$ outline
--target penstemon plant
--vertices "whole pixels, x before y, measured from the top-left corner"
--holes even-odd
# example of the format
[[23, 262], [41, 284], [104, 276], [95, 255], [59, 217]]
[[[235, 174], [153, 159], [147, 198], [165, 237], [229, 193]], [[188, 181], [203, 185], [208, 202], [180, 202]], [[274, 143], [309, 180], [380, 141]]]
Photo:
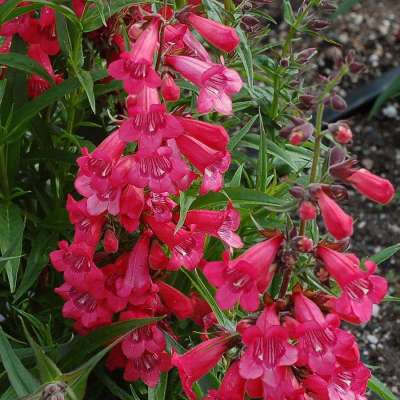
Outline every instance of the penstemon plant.
[[[325, 109], [345, 110], [346, 102], [337, 92], [343, 77], [363, 71], [352, 52], [337, 61], [331, 76], [319, 76], [310, 84], [316, 48], [301, 48], [301, 37], [320, 34], [329, 24], [325, 17], [336, 9], [332, 1], [305, 0], [295, 9], [288, 0], [282, 0], [283, 19], [289, 29], [281, 42], [268, 42], [269, 25], [276, 23], [268, 14], [268, 2], [225, 0], [223, 4], [213, 0], [180, 2], [84, 1], [63, 2], [2, 0], [0, 8], [1, 63], [1, 134], [0, 151], [2, 216], [0, 246], [9, 296], [4, 310], [6, 334], [0, 329], [0, 352], [9, 385], [3, 398], [57, 399], [110, 398], [126, 399], [283, 400], [366, 400], [367, 385], [384, 399], [395, 398], [372, 374], [362, 361], [355, 337], [340, 325], [342, 321], [357, 325], [369, 322], [374, 305], [383, 301], [389, 288], [385, 279], [376, 274], [377, 263], [395, 253], [396, 247], [363, 261], [350, 251], [354, 220], [339, 204], [348, 198], [350, 188], [382, 206], [392, 201], [396, 191], [390, 182], [359, 166], [347, 151], [353, 136], [348, 122], [324, 123]], [[53, 291], [62, 299], [62, 320]], [[45, 269], [48, 249], [53, 270]], [[23, 325], [22, 339], [14, 324]], [[27, 100], [15, 98], [20, 89]], [[25, 247], [30, 255], [20, 262]], [[70, 235], [66, 213], [74, 230]], [[54, 239], [62, 238], [55, 251]], [[13, 335], [18, 347], [10, 346]], [[30, 349], [20, 345], [27, 339]]]

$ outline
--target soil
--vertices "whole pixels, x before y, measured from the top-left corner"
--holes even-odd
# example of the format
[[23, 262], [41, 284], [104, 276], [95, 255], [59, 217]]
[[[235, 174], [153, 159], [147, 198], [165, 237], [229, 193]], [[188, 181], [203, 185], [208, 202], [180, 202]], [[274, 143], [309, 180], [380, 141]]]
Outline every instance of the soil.
[[[400, 0], [363, 0], [346, 15], [338, 18], [326, 32], [327, 37], [341, 44], [341, 48], [328, 43], [310, 38], [308, 43], [301, 42], [302, 48], [315, 47], [319, 48], [318, 71], [328, 74], [335, 58], [353, 48], [357, 54], [357, 60], [366, 64], [367, 70], [356, 79], [346, 79], [341, 87], [344, 96], [354, 88], [378, 77], [383, 73], [400, 64]], [[354, 143], [349, 149], [359, 160], [361, 165], [391, 180], [397, 189], [400, 189], [400, 99], [388, 101], [372, 119], [368, 119], [369, 106], [359, 111], [349, 119], [354, 135]], [[374, 309], [374, 318], [365, 326], [350, 328], [357, 337], [359, 342], [363, 360], [374, 369], [373, 374], [388, 386], [395, 395], [400, 395], [400, 303], [386, 302]], [[395, 200], [388, 206], [384, 207], [376, 205], [353, 192], [346, 207], [357, 219], [351, 249], [361, 257], [372, 255], [386, 247], [400, 242], [400, 219], [399, 214], [400, 198], [399, 191]], [[400, 252], [380, 266], [380, 273], [390, 281], [390, 295], [400, 297], [400, 273], [398, 269], [400, 258]], [[286, 29], [282, 24], [273, 34], [279, 35]]]

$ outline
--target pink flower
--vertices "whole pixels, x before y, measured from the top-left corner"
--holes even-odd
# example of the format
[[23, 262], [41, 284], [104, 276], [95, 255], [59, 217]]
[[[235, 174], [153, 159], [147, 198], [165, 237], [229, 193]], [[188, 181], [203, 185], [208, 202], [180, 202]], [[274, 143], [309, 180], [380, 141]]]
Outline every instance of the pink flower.
[[268, 305], [258, 318], [255, 326], [248, 327], [242, 335], [242, 340], [246, 347], [246, 349], [240, 360], [239, 367], [239, 373], [245, 379], [255, 379], [262, 378], [265, 384], [276, 388], [280, 386], [286, 374], [282, 373], [286, 368], [282, 371], [282, 367], [290, 366], [296, 363], [298, 355], [296, 348], [289, 343], [289, 338], [287, 330], [280, 325], [280, 322], [274, 305]]
[[243, 243], [238, 235], [233, 232], [239, 228], [240, 222], [240, 215], [238, 211], [234, 209], [231, 202], [229, 202], [226, 210], [221, 211], [201, 210], [193, 210], [188, 212], [185, 221], [186, 226], [194, 225], [194, 229], [211, 235], [219, 238], [229, 246], [236, 248], [240, 248], [243, 247]]
[[135, 163], [130, 170], [128, 180], [134, 185], [141, 188], [148, 187], [152, 192], [161, 193], [167, 192], [171, 194], [177, 194], [179, 190], [184, 191], [189, 187], [193, 179], [193, 175], [184, 161], [167, 146], [163, 146], [152, 152], [139, 152], [135, 154], [134, 159]]
[[337, 362], [341, 363], [347, 367], [353, 367], [359, 363], [359, 353], [357, 345], [354, 338], [351, 334], [339, 329], [340, 321], [336, 315], [330, 314], [325, 317], [317, 305], [301, 293], [295, 293], [293, 296], [294, 300], [296, 321], [288, 320], [288, 326], [292, 326], [294, 336], [298, 342], [298, 347], [299, 355], [297, 365], [303, 366], [308, 365], [312, 371], [325, 375], [333, 373]]
[[176, 117], [183, 128], [184, 134], [193, 138], [201, 142], [205, 145], [213, 149], [224, 152], [227, 148], [229, 141], [229, 136], [224, 127], [220, 125], [217, 125], [202, 121], [193, 118], [183, 117]]
[[389, 180], [382, 178], [372, 173], [367, 170], [362, 168], [362, 169], [357, 170], [352, 174], [346, 178], [346, 181], [351, 184], [354, 188], [369, 199], [380, 204], [388, 204], [392, 200], [395, 195], [395, 190], [392, 184]]
[[345, 213], [335, 201], [330, 197], [321, 189], [316, 195], [321, 212], [324, 223], [327, 229], [332, 235], [335, 239], [340, 240], [344, 239], [353, 235], [353, 220], [351, 216]]
[[171, 75], [172, 74], [166, 73], [163, 77], [161, 85], [161, 93], [163, 97], [166, 101], [175, 101], [179, 100], [180, 96], [180, 89]]
[[200, 189], [200, 194], [205, 194], [211, 191], [216, 192], [221, 190], [223, 186], [223, 174], [229, 169], [231, 158], [230, 152], [224, 151], [217, 151], [207, 146], [198, 140], [186, 135], [183, 135], [175, 139], [177, 145], [180, 151], [203, 175], [203, 180]]
[[143, 189], [136, 187], [132, 185], [126, 185], [121, 194], [120, 201], [119, 217], [121, 225], [130, 233], [134, 232], [138, 228], [139, 224], [140, 217], [144, 208], [144, 196]]
[[168, 372], [171, 367], [171, 359], [169, 354], [165, 351], [156, 353], [145, 351], [141, 357], [133, 359], [128, 359], [123, 376], [126, 381], [133, 382], [141, 379], [148, 387], [154, 388], [158, 384], [161, 372]]
[[234, 28], [226, 26], [222, 24], [212, 20], [199, 16], [192, 13], [187, 17], [192, 26], [211, 44], [222, 51], [227, 52], [231, 52], [236, 49], [240, 42], [239, 37]]
[[208, 394], [204, 400], [243, 400], [245, 395], [245, 385], [246, 381], [240, 376], [239, 371], [239, 363], [236, 361], [231, 364], [231, 365], [225, 374], [220, 387], [218, 390], [210, 390]]
[[336, 280], [342, 291], [340, 297], [332, 301], [334, 311], [340, 318], [353, 323], [366, 323], [371, 317], [373, 304], [377, 304], [382, 301], [387, 292], [387, 281], [382, 277], [375, 275], [377, 267], [374, 262], [367, 260], [365, 263], [366, 270], [361, 269], [359, 260], [353, 255], [340, 253], [327, 247], [319, 246], [317, 251], [317, 255], [324, 263], [325, 267], [331, 276]]
[[177, 318], [182, 320], [190, 318], [193, 316], [193, 305], [191, 299], [175, 288], [161, 281], [157, 281], [157, 285], [159, 289], [159, 295], [163, 303], [166, 307], [168, 311], [175, 315]]
[[168, 223], [160, 224], [153, 216], [145, 216], [145, 221], [150, 227], [154, 233], [161, 241], [167, 245], [171, 252], [171, 258], [169, 264], [170, 268], [178, 269], [182, 266], [191, 270], [197, 267], [203, 256], [205, 235], [200, 232], [193, 232], [180, 229], [175, 233], [176, 226], [172, 223]]
[[[43, 51], [39, 45], [35, 44], [30, 46], [28, 50], [28, 56], [32, 59], [39, 63], [48, 73], [54, 80], [55, 84], [60, 84], [63, 80], [62, 75], [55, 74], [49, 56]], [[42, 94], [51, 87], [50, 83], [39, 75], [31, 75], [28, 80], [28, 93], [29, 97], [36, 97]]]
[[114, 231], [110, 229], [107, 229], [104, 235], [103, 243], [104, 249], [106, 253], [116, 253], [118, 250], [119, 246], [119, 242], [117, 237]]
[[148, 263], [150, 239], [152, 235], [150, 231], [145, 231], [139, 238], [129, 255], [128, 266], [124, 277], [116, 281], [117, 292], [120, 297], [128, 297], [133, 296], [136, 304], [144, 303], [144, 299], [152, 289], [153, 284], [150, 275]]
[[70, 244], [69, 246], [67, 241], [59, 241], [59, 250], [55, 250], [50, 253], [50, 259], [55, 269], [60, 272], [63, 272], [65, 281], [74, 286], [75, 288], [84, 290], [90, 287], [101, 287], [104, 281], [104, 278], [101, 270], [96, 267], [93, 261], [93, 257], [94, 249], [83, 242]]
[[233, 260], [229, 260], [229, 256], [225, 252], [223, 261], [218, 261], [208, 262], [204, 268], [204, 273], [210, 283], [217, 287], [216, 299], [221, 308], [226, 309], [233, 307], [238, 301], [243, 309], [251, 312], [256, 311], [259, 306], [259, 294], [264, 292], [271, 282], [275, 271], [274, 261], [282, 241], [282, 235], [277, 235], [271, 239], [261, 242], [253, 246], [237, 258]]
[[209, 113], [214, 109], [222, 114], [229, 115], [232, 113], [232, 102], [230, 97], [234, 94], [239, 92], [242, 86], [242, 80], [237, 72], [222, 65], [212, 64], [191, 57], [183, 56], [166, 56], [166, 63], [170, 65], [187, 79], [192, 82], [200, 88], [200, 92], [197, 107], [199, 113]]
[[97, 327], [111, 323], [113, 314], [106, 305], [103, 294], [99, 294], [90, 289], [86, 290], [80, 290], [68, 283], [63, 284], [54, 291], [61, 296], [66, 302], [63, 307], [62, 313], [65, 318], [69, 318], [76, 321], [74, 327], [79, 333], [84, 334]]
[[172, 362], [173, 366], [177, 367], [183, 388], [187, 397], [191, 400], [197, 400], [192, 388], [193, 383], [197, 381], [209, 372], [213, 368], [215, 367], [225, 352], [231, 347], [232, 337], [224, 335], [223, 336], [207, 340], [194, 347], [185, 353], [181, 355], [174, 353], [172, 357]]
[[166, 111], [166, 107], [160, 103], [157, 89], [145, 88], [137, 95], [135, 106], [128, 107], [129, 118], [123, 122], [119, 130], [120, 139], [126, 142], [135, 141], [139, 141], [139, 149], [149, 152], [157, 150], [164, 139], [176, 137], [183, 133], [183, 129], [177, 119]]
[[361, 363], [352, 369], [345, 369], [339, 366], [337, 366], [333, 374], [322, 377], [316, 374], [308, 376], [303, 383], [306, 389], [311, 393], [313, 397], [323, 400], [365, 400], [365, 393], [367, 384], [371, 374], [369, 370]]
[[86, 242], [90, 246], [95, 247], [99, 241], [102, 230], [105, 220], [104, 215], [93, 216], [88, 213], [87, 206], [87, 199], [76, 201], [71, 195], [67, 195], [67, 201], [66, 208], [68, 212], [69, 218], [75, 229], [74, 234], [74, 243]]
[[168, 193], [158, 193], [150, 192], [146, 200], [146, 204], [148, 209], [158, 222], [162, 223], [163, 222], [170, 222], [172, 219], [172, 210], [176, 207], [176, 203], [169, 197], [168, 198]]
[[304, 389], [299, 383], [293, 373], [291, 368], [285, 367], [277, 367], [274, 371], [268, 372], [264, 375], [263, 388], [263, 399], [268, 400], [306, 400], [304, 393]]
[[158, 40], [160, 20], [156, 17], [140, 36], [132, 47], [131, 51], [122, 53], [120, 59], [111, 63], [108, 68], [108, 72], [114, 79], [123, 80], [125, 90], [130, 94], [136, 94], [141, 92], [144, 87], [155, 88], [161, 86], [161, 79], [155, 71], [153, 67], [153, 60], [155, 52], [158, 46]]

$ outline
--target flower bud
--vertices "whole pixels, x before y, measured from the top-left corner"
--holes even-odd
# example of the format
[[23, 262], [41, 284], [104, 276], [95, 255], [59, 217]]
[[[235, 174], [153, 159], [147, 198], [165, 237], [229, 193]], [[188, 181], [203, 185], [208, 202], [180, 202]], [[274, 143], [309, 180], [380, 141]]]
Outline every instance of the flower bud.
[[349, 126], [346, 122], [342, 121], [340, 121], [334, 124], [329, 124], [328, 129], [333, 135], [336, 141], [341, 144], [347, 144], [352, 141], [353, 136], [352, 132]]
[[342, 147], [336, 146], [332, 148], [329, 153], [329, 166], [331, 167], [343, 162], [345, 160], [346, 156], [346, 154]]
[[294, 238], [295, 245], [297, 250], [304, 253], [309, 253], [313, 251], [314, 245], [313, 240], [305, 236], [302, 236], [295, 239]]
[[288, 139], [291, 144], [294, 145], [299, 145], [310, 138], [312, 135], [314, 131], [314, 126], [310, 123], [307, 122], [303, 124], [298, 126], [294, 127], [291, 132]]
[[299, 96], [300, 104], [300, 108], [302, 108], [304, 110], [308, 110], [312, 108], [314, 106], [315, 102], [315, 96], [309, 94], [306, 94]]
[[346, 110], [348, 106], [347, 105], [346, 101], [340, 96], [336, 94], [335, 94], [331, 96], [329, 100], [331, 108], [336, 111], [342, 111]]
[[313, 220], [316, 218], [317, 214], [316, 208], [312, 202], [308, 201], [303, 201], [300, 205], [298, 212], [299, 214], [300, 219], [304, 221]]
[[336, 11], [337, 7], [333, 2], [327, 1], [323, 1], [320, 5], [322, 11], [326, 13], [333, 13]]
[[290, 187], [289, 191], [292, 196], [298, 199], [302, 199], [303, 198], [305, 194], [305, 190], [304, 187], [300, 186], [295, 186], [291, 188]]
[[350, 72], [353, 74], [357, 74], [364, 70], [365, 69], [365, 65], [361, 63], [355, 62], [349, 65]]
[[168, 73], [166, 73], [163, 78], [162, 80], [161, 87], [161, 93], [163, 97], [166, 101], [177, 101], [180, 97], [180, 88], [175, 82], [172, 76]]
[[315, 48], [308, 48], [304, 50], [303, 50], [295, 55], [295, 57], [296, 61], [300, 64], [305, 64], [309, 62], [317, 53], [317, 49]]
[[117, 237], [116, 236], [114, 231], [110, 229], [107, 229], [105, 233], [103, 243], [105, 252], [108, 253], [114, 253], [118, 251], [119, 246], [119, 242]]
[[283, 68], [287, 68], [289, 66], [289, 62], [288, 58], [284, 58], [280, 60], [280, 64]]
[[312, 20], [309, 24], [309, 28], [316, 31], [320, 31], [326, 29], [330, 25], [329, 21], [321, 19], [314, 19], [316, 20]]

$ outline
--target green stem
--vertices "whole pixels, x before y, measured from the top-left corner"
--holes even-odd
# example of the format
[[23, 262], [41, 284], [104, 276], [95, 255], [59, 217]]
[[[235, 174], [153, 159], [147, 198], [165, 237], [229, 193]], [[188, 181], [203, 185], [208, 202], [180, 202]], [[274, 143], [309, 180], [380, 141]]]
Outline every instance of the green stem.
[[314, 148], [313, 157], [310, 176], [310, 183], [314, 183], [316, 181], [318, 170], [318, 165], [319, 161], [321, 144], [323, 136], [322, 133], [322, 124], [323, 120], [324, 104], [320, 103], [317, 108], [316, 118], [315, 133], [315, 141]]

